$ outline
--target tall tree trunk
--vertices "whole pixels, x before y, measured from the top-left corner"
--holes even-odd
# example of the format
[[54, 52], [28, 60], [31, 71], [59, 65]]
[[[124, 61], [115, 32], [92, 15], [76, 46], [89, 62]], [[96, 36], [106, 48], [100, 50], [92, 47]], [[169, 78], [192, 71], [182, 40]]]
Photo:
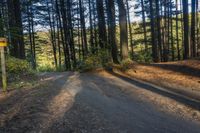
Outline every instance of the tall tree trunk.
[[18, 38], [17, 36], [18, 48], [18, 57], [21, 59], [25, 59], [25, 51], [24, 40], [23, 31], [22, 20], [21, 9], [21, 5], [20, 0], [16, 0], [12, 1], [14, 2], [14, 7], [15, 11], [14, 9], [15, 15], [16, 23]]
[[195, 29], [196, 23], [196, 4], [195, 6], [196, 2], [194, 2], [199, 0], [191, 0], [192, 9], [191, 18], [191, 38], [190, 36], [191, 40], [191, 55], [192, 57], [196, 57], [196, 44], [195, 39], [196, 41], [196, 34], [195, 36], [196, 31], [196, 27]]
[[198, 56], [200, 56], [200, 17], [198, 16], [200, 16], [198, 11], [200, 10], [199, 7], [199, 2], [200, 1], [196, 0], [196, 17], [197, 15], [196, 19], [197, 23], [196, 21], [197, 29], [197, 41], [196, 39], [197, 45], [197, 49], [198, 53], [197, 51]]
[[133, 58], [134, 52], [133, 45], [133, 41], [132, 28], [130, 16], [130, 9], [129, 5], [128, 0], [126, 0], [127, 11], [128, 23], [129, 27], [128, 25], [129, 29], [130, 42], [131, 52], [132, 60]]
[[[68, 31], [67, 29], [68, 35], [69, 45], [70, 47], [71, 59], [73, 63], [73, 67], [75, 70], [76, 66], [76, 58], [74, 44], [73, 28], [72, 19], [72, 14], [71, 16], [72, 11], [73, 11], [71, 7], [72, 7], [72, 5], [71, 0], [67, 0], [66, 6], [67, 4], [67, 10], [68, 24]], [[86, 49], [87, 51], [87, 47], [86, 45]]]
[[167, 62], [169, 57], [168, 56], [169, 52], [168, 54], [168, 48], [167, 41], [168, 39], [167, 30], [168, 32], [167, 28], [168, 24], [167, 26], [167, 1], [164, 1], [164, 27], [163, 40], [164, 40], [163, 47], [163, 61], [166, 62]]
[[14, 28], [15, 30], [16, 26], [15, 18], [16, 20], [15, 16], [15, 12], [13, 0], [7, 0], [8, 14], [9, 27], [10, 37], [9, 36], [10, 40], [10, 44], [11, 44], [9, 48], [10, 48], [9, 51], [10, 51], [10, 55], [16, 57], [17, 59], [18, 55], [18, 44], [15, 31]]
[[171, 33], [171, 49], [172, 57], [172, 61], [176, 60], [175, 59], [175, 54], [174, 51], [175, 53], [174, 47], [174, 43], [173, 30], [173, 13], [172, 9], [173, 5], [172, 4], [172, 0], [170, 0], [170, 21], [171, 31], [170, 35]]
[[36, 69], [37, 65], [36, 54], [36, 49], [35, 36], [34, 22], [34, 16], [32, 6], [30, 9], [31, 18], [30, 16], [31, 25], [31, 29], [32, 43], [32, 49], [33, 47], [32, 51], [33, 49], [33, 54], [34, 64], [33, 68]]
[[178, 0], [176, 0], [176, 36], [177, 50], [177, 57], [179, 61], [181, 59], [180, 55], [180, 51], [179, 40], [179, 32], [178, 19]]
[[57, 52], [56, 47], [56, 42], [54, 34], [55, 31], [53, 27], [54, 27], [53, 22], [51, 22], [55, 20], [52, 20], [51, 16], [51, 12], [52, 13], [50, 8], [49, 5], [48, 1], [46, 1], [47, 10], [48, 14], [48, 18], [50, 27], [50, 33], [51, 39], [50, 39], [52, 44], [53, 52], [55, 66], [57, 69], [57, 54], [56, 50]]
[[80, 17], [81, 25], [82, 32], [83, 42], [82, 44], [84, 49], [83, 50], [83, 56], [85, 57], [87, 55], [88, 51], [87, 38], [86, 31], [85, 18], [84, 11], [83, 7], [82, 0], [79, 0]]
[[68, 68], [68, 55], [67, 57], [68, 53], [66, 47], [65, 43], [66, 45], [64, 37], [63, 28], [61, 20], [61, 16], [60, 12], [61, 14], [60, 10], [58, 0], [55, 1], [56, 3], [55, 2], [56, 6], [56, 12], [58, 19], [59, 30], [60, 29], [58, 32], [60, 32], [61, 39], [62, 43], [64, 56], [65, 70], [69, 69]]
[[[183, 14], [182, 12], [181, 15], [181, 23], [180, 21], [181, 25], [181, 36], [182, 42], [182, 46], [183, 52], [184, 50], [184, 29], [183, 18]], [[180, 9], [183, 13], [183, 10], [182, 0], [180, 0]], [[184, 52], [183, 53], [182, 55], [184, 56]]]
[[188, 4], [188, 0], [182, 0], [183, 8], [183, 19], [184, 33], [184, 59], [186, 59], [190, 58], [190, 51], [189, 36], [189, 17]]
[[92, 13], [94, 17], [93, 19], [94, 29], [94, 38], [95, 48], [95, 52], [98, 52], [98, 41], [97, 37], [98, 35], [97, 24], [96, 20], [97, 16], [96, 18], [97, 14], [95, 11], [97, 10], [95, 10], [95, 6], [94, 1], [92, 5], [93, 8]]
[[111, 50], [112, 58], [114, 63], [119, 63], [118, 58], [117, 59], [118, 54], [117, 54], [118, 52], [116, 42], [116, 24], [115, 15], [115, 11], [114, 0], [110, 0], [106, 1], [108, 2], [108, 17], [109, 25], [108, 30], [109, 34], [108, 32], [110, 38], [109, 38], [111, 45]]
[[[91, 3], [92, 5], [91, 0], [88, 0], [89, 6], [89, 16], [90, 30], [90, 40], [91, 50], [94, 55], [95, 51], [94, 40], [93, 28], [92, 17], [92, 7]], [[94, 9], [93, 8], [93, 10], [94, 10]]]
[[66, 53], [67, 60], [66, 63], [67, 69], [70, 70], [71, 68], [70, 54], [69, 51], [69, 44], [67, 43], [69, 43], [67, 30], [68, 26], [67, 28], [67, 22], [66, 13], [65, 4], [64, 0], [60, 0], [61, 14], [63, 22], [63, 27], [64, 39], [65, 45], [64, 46]]
[[27, 10], [28, 24], [28, 32], [29, 36], [30, 48], [31, 60], [31, 64], [33, 69], [36, 69], [36, 65], [33, 49], [33, 41], [32, 32], [31, 19], [31, 15], [30, 8], [27, 4]]
[[9, 26], [10, 36], [11, 40], [10, 54], [15, 57], [18, 58], [24, 59], [25, 57], [25, 50], [24, 46], [23, 31], [22, 23], [21, 12], [21, 4], [19, 0], [8, 0], [7, 3], [8, 10]]
[[127, 17], [124, 1], [122, 0], [117, 0], [118, 5], [119, 9], [119, 17], [120, 33], [120, 42], [121, 52], [122, 60], [124, 60], [128, 59], [128, 52], [129, 54], [128, 45], [128, 37], [127, 22]]
[[144, 0], [141, 0], [142, 16], [142, 21], [144, 36], [144, 41], [145, 47], [145, 51], [146, 53], [148, 48], [147, 41], [147, 33], [146, 24], [145, 13]]
[[152, 47], [152, 53], [153, 61], [155, 62], [159, 62], [158, 49], [158, 48], [155, 38], [156, 38], [155, 35], [155, 27], [154, 14], [153, 1], [151, 0], [149, 1], [150, 5], [150, 17], [151, 29], [151, 33]]
[[4, 20], [2, 11], [3, 9], [2, 10], [3, 5], [4, 4], [0, 3], [0, 36], [3, 37], [4, 35], [4, 27], [3, 20]]
[[160, 22], [161, 24], [160, 11], [159, 0], [154, 1], [156, 2], [156, 10], [157, 24], [157, 29], [158, 43], [157, 41], [158, 47], [158, 52], [159, 50], [158, 54], [158, 60], [155, 62], [159, 62], [160, 60], [160, 58], [159, 57], [162, 56], [162, 47], [161, 49], [162, 43], [161, 30], [161, 26]]
[[98, 19], [98, 23], [99, 39], [99, 44], [101, 48], [106, 48], [107, 46], [107, 42], [106, 29], [105, 18], [104, 13], [103, 0], [96, 0], [97, 12]]

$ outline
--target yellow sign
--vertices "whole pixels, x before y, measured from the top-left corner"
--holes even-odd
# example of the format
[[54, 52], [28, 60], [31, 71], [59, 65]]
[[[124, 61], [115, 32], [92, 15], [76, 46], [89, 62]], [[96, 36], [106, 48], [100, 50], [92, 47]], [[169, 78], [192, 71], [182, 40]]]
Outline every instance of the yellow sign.
[[7, 45], [7, 39], [5, 38], [0, 38], [0, 47], [6, 47]]

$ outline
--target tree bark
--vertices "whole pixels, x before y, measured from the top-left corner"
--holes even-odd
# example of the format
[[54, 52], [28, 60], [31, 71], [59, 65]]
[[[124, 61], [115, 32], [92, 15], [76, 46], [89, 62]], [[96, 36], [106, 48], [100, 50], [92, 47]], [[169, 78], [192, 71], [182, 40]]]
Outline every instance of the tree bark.
[[106, 48], [107, 46], [107, 42], [106, 29], [105, 18], [104, 13], [103, 0], [96, 0], [97, 11], [98, 23], [99, 39], [99, 44], [101, 48]]
[[114, 0], [109, 0], [107, 1], [108, 3], [108, 17], [109, 25], [108, 30], [109, 34], [108, 32], [110, 38], [109, 38], [111, 45], [111, 50], [112, 58], [114, 63], [119, 63], [118, 58], [118, 54], [117, 54], [118, 52], [116, 42], [116, 24], [115, 15], [115, 11]]
[[124, 1], [122, 0], [117, 0], [118, 5], [119, 9], [119, 17], [120, 33], [120, 40], [121, 54], [122, 60], [124, 60], [128, 59], [129, 50], [128, 49], [128, 37], [127, 22], [127, 17]]
[[182, 0], [183, 10], [183, 19], [184, 33], [184, 59], [186, 59], [190, 58], [190, 51], [189, 36], [189, 17], [188, 4], [188, 0]]

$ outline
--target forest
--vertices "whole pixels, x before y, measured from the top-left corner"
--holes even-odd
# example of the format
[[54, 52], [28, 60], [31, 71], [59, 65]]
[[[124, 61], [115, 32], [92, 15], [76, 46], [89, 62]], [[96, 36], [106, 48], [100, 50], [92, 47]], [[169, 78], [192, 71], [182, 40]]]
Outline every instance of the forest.
[[106, 62], [112, 62], [117, 63], [129, 59], [141, 62], [161, 62], [174, 61], [198, 57], [200, 52], [199, 33], [199, 0], [145, 0], [125, 1], [119, 0], [115, 1], [103, 0], [39, 0], [2, 0], [0, 4], [0, 36], [8, 38], [9, 46], [7, 49], [7, 54], [16, 58], [28, 60], [34, 69], [47, 59], [52, 63], [47, 65], [57, 68], [61, 68], [65, 70], [74, 70], [89, 57], [102, 54], [107, 56]]
[[0, 0], [0, 40], [5, 39], [8, 45], [5, 47], [0, 46], [1, 50], [5, 50], [5, 64], [6, 74], [2, 63], [0, 74], [2, 74], [0, 92], [0, 133], [27, 133], [31, 132], [40, 133], [52, 133], [56, 132], [63, 133], [94, 133], [98, 132], [103, 133], [107, 132], [122, 133], [127, 132], [144, 133], [148, 132], [157, 133], [165, 132], [186, 133], [198, 133], [200, 129], [200, 36], [200, 0]]

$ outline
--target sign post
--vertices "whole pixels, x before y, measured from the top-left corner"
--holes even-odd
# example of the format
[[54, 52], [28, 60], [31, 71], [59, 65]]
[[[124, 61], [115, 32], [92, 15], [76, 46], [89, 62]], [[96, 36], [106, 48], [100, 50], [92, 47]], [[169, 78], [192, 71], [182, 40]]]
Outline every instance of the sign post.
[[1, 59], [1, 65], [2, 73], [2, 77], [3, 91], [6, 92], [7, 90], [7, 79], [5, 62], [5, 58], [4, 47], [8, 46], [7, 45], [7, 39], [5, 38], [0, 38], [0, 45]]

